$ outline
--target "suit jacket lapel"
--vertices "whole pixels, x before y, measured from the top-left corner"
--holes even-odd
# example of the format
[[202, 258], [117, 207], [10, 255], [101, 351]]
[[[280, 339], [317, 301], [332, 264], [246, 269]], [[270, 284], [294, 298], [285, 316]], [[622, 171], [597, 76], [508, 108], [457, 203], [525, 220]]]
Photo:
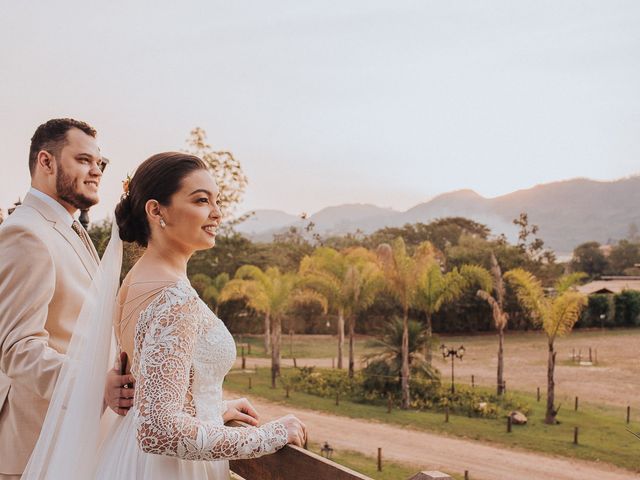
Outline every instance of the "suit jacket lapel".
[[52, 223], [52, 227], [61, 235], [64, 237], [79, 257], [92, 280], [99, 262], [97, 253], [91, 252], [87, 249], [82, 240], [78, 235], [57, 212], [44, 202], [33, 195], [27, 194], [22, 204], [24, 206], [33, 208], [39, 212], [45, 219]]

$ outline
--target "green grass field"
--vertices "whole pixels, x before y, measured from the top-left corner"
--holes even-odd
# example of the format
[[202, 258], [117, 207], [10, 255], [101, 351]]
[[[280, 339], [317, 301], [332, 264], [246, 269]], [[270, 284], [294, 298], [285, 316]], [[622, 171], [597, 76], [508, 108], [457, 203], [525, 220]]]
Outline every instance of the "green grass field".
[[[289, 335], [283, 334], [281, 342], [281, 354], [282, 358], [329, 358], [337, 356], [337, 339], [328, 335], [294, 335], [292, 339]], [[264, 346], [264, 341], [262, 336], [247, 336], [235, 335], [235, 338], [238, 343], [245, 343], [250, 345], [251, 352], [245, 351], [245, 355], [250, 358], [266, 358]], [[357, 338], [355, 342], [355, 350], [359, 356], [376, 351], [367, 345], [370, 340], [361, 338]], [[348, 353], [348, 339], [345, 339], [344, 352], [345, 360]], [[241, 346], [238, 350], [238, 356], [241, 356]]]
[[[506, 433], [506, 419], [489, 419], [471, 418], [451, 414], [449, 423], [445, 423], [443, 413], [431, 411], [409, 411], [395, 410], [388, 414], [385, 407], [342, 400], [336, 407], [334, 398], [323, 398], [299, 392], [292, 392], [290, 398], [286, 400], [283, 388], [271, 389], [269, 368], [260, 368], [257, 373], [252, 374], [252, 390], [248, 389], [248, 374], [237, 371], [230, 372], [225, 381], [225, 389], [244, 395], [258, 396], [268, 400], [290, 405], [354, 418], [371, 419], [403, 426], [409, 426], [426, 431], [491, 442], [498, 444], [551, 454], [609, 463], [635, 471], [640, 471], [640, 460], [638, 456], [640, 441], [626, 431], [625, 413], [623, 408], [583, 404], [576, 413], [571, 406], [565, 405], [558, 417], [560, 424], [551, 426], [543, 423], [544, 413], [544, 399], [537, 403], [535, 396], [514, 392], [509, 393], [518, 399], [530, 405], [529, 422], [526, 426], [514, 426], [512, 433]], [[579, 427], [579, 445], [573, 445], [573, 434], [575, 426]], [[640, 430], [640, 423], [633, 421], [629, 427], [635, 431]]]
[[[377, 458], [364, 455], [358, 452], [343, 450], [338, 450], [332, 455], [331, 460], [370, 477], [375, 480], [399, 480], [408, 479], [419, 472], [417, 468], [395, 462], [387, 461], [383, 458], [382, 465], [382, 471], [377, 471]], [[311, 443], [308, 449], [315, 453], [320, 454], [321, 445]], [[448, 474], [457, 480], [462, 480], [463, 477], [446, 472], [442, 472]]]

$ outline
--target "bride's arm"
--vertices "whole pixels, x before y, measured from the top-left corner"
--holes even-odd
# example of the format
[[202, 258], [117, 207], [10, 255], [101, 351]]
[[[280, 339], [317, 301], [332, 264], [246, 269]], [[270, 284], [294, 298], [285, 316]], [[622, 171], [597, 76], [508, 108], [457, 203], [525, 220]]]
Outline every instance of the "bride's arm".
[[259, 427], [234, 428], [201, 421], [184, 412], [184, 404], [189, 384], [189, 376], [197, 330], [197, 298], [190, 298], [183, 302], [164, 303], [152, 312], [153, 317], [143, 338], [139, 339], [139, 376], [137, 384], [138, 393], [134, 408], [138, 411], [137, 437], [139, 446], [144, 452], [172, 456], [193, 460], [203, 460], [253, 458], [276, 451], [287, 443], [287, 431], [281, 422], [272, 422]]

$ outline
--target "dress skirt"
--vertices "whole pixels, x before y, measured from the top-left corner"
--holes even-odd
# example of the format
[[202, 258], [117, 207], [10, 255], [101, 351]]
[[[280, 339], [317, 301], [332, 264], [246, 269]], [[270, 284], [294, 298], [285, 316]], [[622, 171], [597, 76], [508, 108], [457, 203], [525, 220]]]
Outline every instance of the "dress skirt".
[[113, 420], [100, 449], [99, 461], [95, 478], [101, 480], [230, 480], [229, 465], [227, 460], [207, 461], [184, 460], [176, 457], [145, 453], [140, 448], [137, 443], [135, 413], [133, 408], [124, 416], [119, 416]]

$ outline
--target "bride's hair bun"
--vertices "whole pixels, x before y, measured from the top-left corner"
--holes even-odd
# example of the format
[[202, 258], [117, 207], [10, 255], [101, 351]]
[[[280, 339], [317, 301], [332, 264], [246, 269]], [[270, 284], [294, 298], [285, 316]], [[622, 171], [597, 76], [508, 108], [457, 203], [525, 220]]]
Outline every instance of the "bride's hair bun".
[[116, 205], [115, 216], [119, 231], [119, 235], [122, 240], [128, 242], [136, 242], [136, 229], [135, 225], [140, 223], [135, 221], [132, 209], [132, 204], [130, 195], [126, 195], [121, 198], [120, 202]]
[[128, 242], [135, 242], [143, 247], [147, 246], [151, 235], [151, 231], [145, 208], [148, 201], [153, 200], [164, 206], [170, 205], [172, 196], [181, 188], [182, 180], [193, 171], [207, 169], [206, 165], [199, 157], [179, 152], [165, 152], [153, 156], [144, 161], [138, 168], [128, 184], [128, 194], [122, 197], [115, 210], [115, 217], [119, 230], [119, 235], [122, 240]]

